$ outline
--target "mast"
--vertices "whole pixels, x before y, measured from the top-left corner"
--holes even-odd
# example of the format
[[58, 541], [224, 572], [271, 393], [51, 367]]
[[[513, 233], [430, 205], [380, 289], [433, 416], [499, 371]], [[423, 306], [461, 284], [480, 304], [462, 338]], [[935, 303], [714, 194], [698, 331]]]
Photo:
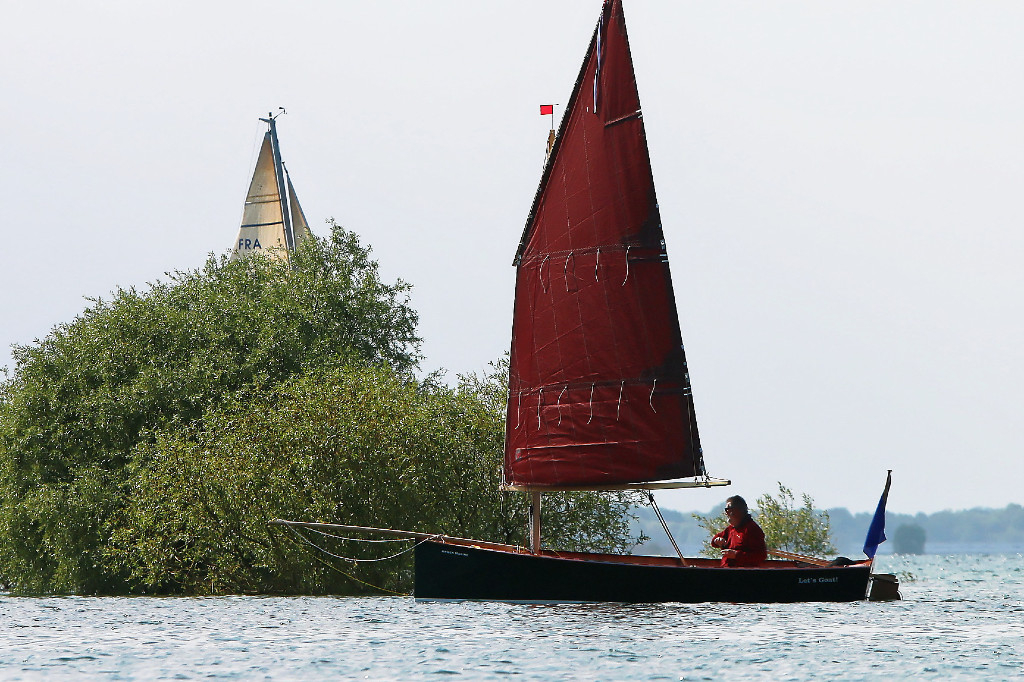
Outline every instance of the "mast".
[[534, 554], [540, 554], [541, 536], [541, 513], [542, 493], [539, 491], [533, 491], [529, 493], [530, 497], [530, 517], [529, 530], [531, 549]]
[[[292, 228], [291, 213], [287, 204], [287, 195], [283, 165], [276, 128], [276, 120], [272, 113], [268, 113], [268, 118], [261, 118], [260, 120], [268, 123], [272, 146], [273, 158], [280, 202], [287, 250], [291, 253], [295, 248], [295, 241]], [[284, 113], [283, 107], [280, 112]]]

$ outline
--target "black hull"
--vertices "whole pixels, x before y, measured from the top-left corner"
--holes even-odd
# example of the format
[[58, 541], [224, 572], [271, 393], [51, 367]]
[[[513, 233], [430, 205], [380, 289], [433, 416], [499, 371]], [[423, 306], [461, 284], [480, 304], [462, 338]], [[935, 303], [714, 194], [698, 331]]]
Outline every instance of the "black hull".
[[485, 548], [426, 540], [415, 549], [415, 598], [430, 600], [476, 600], [522, 602], [620, 602], [639, 603], [672, 602], [839, 602], [865, 600], [870, 573], [870, 562], [840, 567], [802, 567], [789, 562], [768, 562], [764, 568], [721, 568], [699, 560], [703, 565], [683, 566], [674, 559], [601, 555], [535, 555], [508, 549]]

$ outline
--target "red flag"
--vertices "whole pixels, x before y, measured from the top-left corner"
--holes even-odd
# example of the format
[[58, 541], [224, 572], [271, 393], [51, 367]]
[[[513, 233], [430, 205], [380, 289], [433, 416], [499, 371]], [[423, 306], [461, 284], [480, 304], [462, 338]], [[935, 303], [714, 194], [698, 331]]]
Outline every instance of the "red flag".
[[547, 105], [540, 105], [540, 115], [553, 115], [553, 105], [549, 104]]

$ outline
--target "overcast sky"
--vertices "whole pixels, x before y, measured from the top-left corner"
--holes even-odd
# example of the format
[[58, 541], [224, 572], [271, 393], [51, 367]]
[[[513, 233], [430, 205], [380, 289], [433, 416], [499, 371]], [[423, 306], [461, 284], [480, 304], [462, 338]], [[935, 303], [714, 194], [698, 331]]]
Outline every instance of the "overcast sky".
[[[967, 1], [801, 2], [682, 2], [626, 0], [625, 9], [708, 469], [735, 482], [729, 489], [658, 493], [663, 507], [706, 510], [732, 493], [754, 498], [782, 482], [826, 506], [873, 509], [888, 469], [894, 469], [891, 511], [933, 511], [1024, 502], [1024, 219], [1024, 3]], [[279, 122], [282, 153], [315, 234], [331, 215], [373, 247], [385, 278], [411, 282], [428, 370], [482, 371], [509, 348], [514, 271], [510, 265], [538, 182], [549, 119], [538, 114], [539, 103], [566, 103], [600, 9], [599, 0], [464, 0], [344, 2], [39, 2], [2, 2], [0, 76], [2, 140], [0, 186], [7, 257], [0, 271], [0, 365], [10, 364], [9, 345], [29, 343], [119, 286], [140, 286], [227, 250], [233, 241], [268, 110], [288, 109]]]

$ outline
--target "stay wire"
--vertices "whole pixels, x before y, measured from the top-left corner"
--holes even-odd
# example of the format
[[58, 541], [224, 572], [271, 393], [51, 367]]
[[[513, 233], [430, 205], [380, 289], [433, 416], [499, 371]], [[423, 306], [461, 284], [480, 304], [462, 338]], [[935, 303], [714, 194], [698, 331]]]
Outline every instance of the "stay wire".
[[647, 490], [650, 504], [655, 512], [680, 560], [685, 567], [689, 565], [679, 548], [671, 532], [667, 523], [662, 514], [654, 496], [653, 491]]

